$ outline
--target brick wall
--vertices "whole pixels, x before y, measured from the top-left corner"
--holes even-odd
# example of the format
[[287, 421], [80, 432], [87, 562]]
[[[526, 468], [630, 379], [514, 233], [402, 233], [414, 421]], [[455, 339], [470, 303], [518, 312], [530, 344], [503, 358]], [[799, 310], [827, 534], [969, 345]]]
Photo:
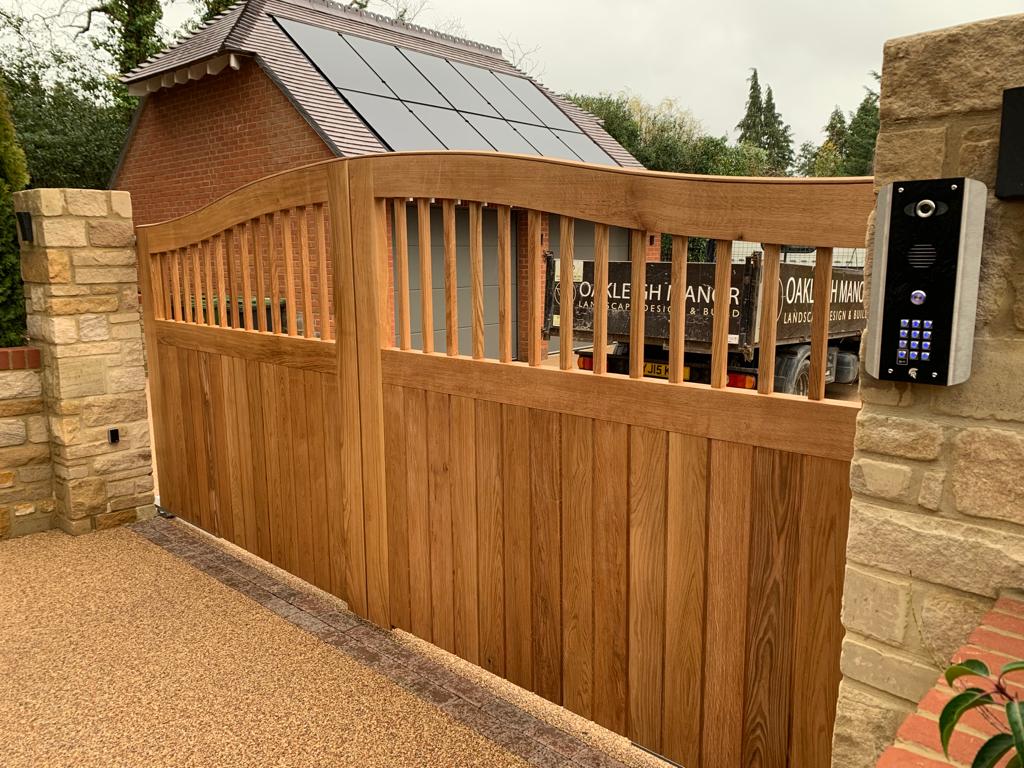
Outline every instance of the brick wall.
[[244, 59], [240, 71], [226, 70], [220, 74], [153, 93], [145, 101], [119, 171], [111, 186], [131, 192], [136, 224], [152, 223], [188, 213], [247, 183], [273, 173], [333, 157], [332, 152], [255, 62]]
[[842, 656], [843, 673], [834, 743], [834, 766], [872, 766], [923, 694], [934, 685], [939, 669], [962, 643], [1001, 590], [1024, 582], [1024, 204], [994, 199], [1002, 89], [1024, 84], [1024, 16], [1013, 16], [891, 41], [885, 47], [881, 93], [881, 126], [874, 170], [878, 186], [897, 179], [967, 176], [982, 180], [989, 188], [972, 377], [964, 384], [948, 388], [882, 383], [863, 375], [860, 390], [864, 405], [858, 425], [851, 481], [853, 491], [843, 618], [847, 631]]

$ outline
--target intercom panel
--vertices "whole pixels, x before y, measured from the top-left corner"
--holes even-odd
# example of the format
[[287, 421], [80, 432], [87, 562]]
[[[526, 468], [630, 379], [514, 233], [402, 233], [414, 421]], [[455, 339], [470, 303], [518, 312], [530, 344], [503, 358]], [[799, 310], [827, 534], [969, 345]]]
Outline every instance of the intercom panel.
[[872, 273], [866, 369], [877, 379], [945, 385], [961, 383], [970, 376], [987, 187], [973, 179], [953, 178], [948, 179], [903, 181], [887, 185], [879, 192]]

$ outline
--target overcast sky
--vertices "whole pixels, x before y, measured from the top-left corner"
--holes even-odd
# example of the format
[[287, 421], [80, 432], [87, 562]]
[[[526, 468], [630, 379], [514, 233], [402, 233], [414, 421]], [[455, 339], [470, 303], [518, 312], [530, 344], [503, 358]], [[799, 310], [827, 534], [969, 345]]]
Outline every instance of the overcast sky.
[[[735, 136], [733, 128], [743, 112], [749, 68], [758, 68], [762, 84], [772, 85], [780, 113], [793, 128], [796, 145], [807, 139], [817, 140], [834, 104], [853, 111], [863, 95], [863, 87], [872, 83], [869, 72], [881, 69], [882, 45], [887, 39], [979, 19], [1024, 12], [1024, 0], [768, 0], [438, 0], [433, 0], [416, 21], [428, 26], [457, 17], [470, 39], [501, 46], [501, 36], [519, 40], [526, 47], [538, 46], [539, 80], [557, 92], [633, 92], [652, 102], [670, 97], [691, 111], [711, 133]], [[189, 3], [178, 0], [166, 21], [188, 12]], [[371, 0], [370, 10], [386, 11], [379, 1]]]

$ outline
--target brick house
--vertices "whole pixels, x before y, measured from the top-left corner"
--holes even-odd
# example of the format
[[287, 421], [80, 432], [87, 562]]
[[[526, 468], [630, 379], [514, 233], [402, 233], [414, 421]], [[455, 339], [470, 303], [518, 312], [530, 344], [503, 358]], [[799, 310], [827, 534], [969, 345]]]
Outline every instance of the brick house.
[[[235, 5], [190, 36], [136, 68], [125, 77], [131, 93], [142, 98], [111, 186], [131, 192], [137, 224], [156, 222], [188, 213], [255, 179], [293, 167], [335, 157], [414, 149], [492, 149], [633, 167], [640, 164], [603, 130], [597, 118], [540, 86], [502, 57], [499, 49], [319, 0], [249, 0]], [[519, 284], [526, 282], [526, 216], [520, 215], [512, 226]], [[440, 290], [440, 210], [436, 211], [434, 246], [435, 290]], [[415, 211], [410, 209], [410, 272], [418, 273]], [[544, 219], [545, 248], [558, 248], [557, 218]], [[459, 287], [468, 291], [468, 256], [459, 237]], [[626, 232], [613, 232], [611, 258], [626, 258]], [[486, 246], [488, 291], [496, 291], [495, 250]], [[585, 258], [590, 235], [583, 223], [577, 225], [577, 258]], [[435, 348], [444, 349], [444, 317], [435, 318]], [[496, 240], [496, 220], [485, 217], [485, 241]], [[496, 318], [488, 318], [488, 348], [496, 342]], [[526, 315], [526, 292], [517, 291], [517, 313]], [[413, 316], [418, 316], [418, 284], [412, 284]], [[519, 327], [520, 349], [524, 349], [526, 329]]]

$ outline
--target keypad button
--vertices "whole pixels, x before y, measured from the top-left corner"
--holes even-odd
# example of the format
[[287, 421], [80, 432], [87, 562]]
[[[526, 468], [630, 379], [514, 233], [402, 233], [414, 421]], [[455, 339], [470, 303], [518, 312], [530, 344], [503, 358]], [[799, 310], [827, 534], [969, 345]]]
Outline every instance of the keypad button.
[[921, 324], [921, 320], [915, 319], [911, 321], [911, 324], [913, 328], [920, 328]]
[[909, 334], [908, 330], [903, 329], [899, 331], [899, 334], [900, 338], [907, 338]]
[[915, 331], [911, 331], [911, 338], [915, 339], [920, 338], [920, 331], [914, 330]]
[[921, 360], [924, 361], [928, 361], [930, 358], [930, 353], [928, 352], [922, 352], [921, 355]]
[[910, 354], [910, 359], [912, 360], [916, 360], [918, 359], [918, 355], [919, 353], [915, 351], [911, 351]]
[[932, 333], [931, 331], [924, 331], [923, 334], [923, 338], [926, 339], [931, 339]]
[[902, 328], [906, 328], [909, 327], [909, 320], [907, 319], [901, 319], [900, 324]]
[[924, 323], [924, 328], [929, 329], [933, 328], [933, 321], [931, 320], [925, 320]]
[[929, 341], [925, 341], [921, 343], [921, 348], [925, 350], [930, 350], [930, 343]]
[[900, 340], [899, 343], [899, 349], [903, 349], [907, 348], [908, 342], [905, 340]]
[[899, 350], [897, 355], [898, 359], [906, 359], [907, 355], [907, 351], [903, 350]]
[[910, 344], [910, 348], [913, 349], [918, 349], [919, 347], [920, 342], [916, 341], [911, 341]]

